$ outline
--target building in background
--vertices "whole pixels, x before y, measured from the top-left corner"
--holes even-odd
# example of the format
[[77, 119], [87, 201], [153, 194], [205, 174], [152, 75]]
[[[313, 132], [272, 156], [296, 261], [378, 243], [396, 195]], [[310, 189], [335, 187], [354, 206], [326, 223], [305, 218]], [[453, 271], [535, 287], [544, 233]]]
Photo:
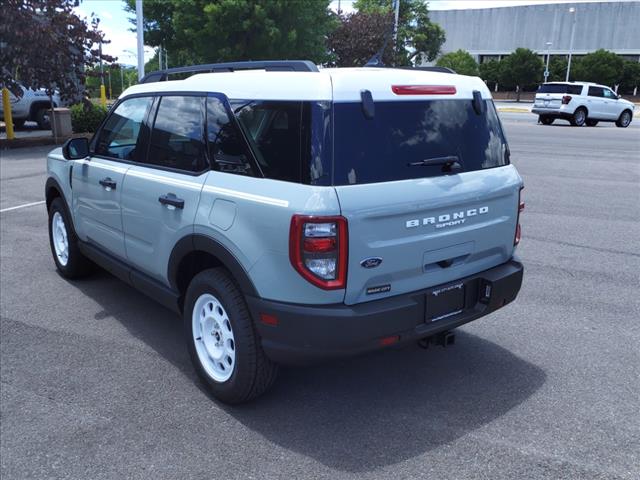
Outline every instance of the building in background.
[[[439, 24], [446, 31], [446, 41], [442, 48], [442, 54], [462, 49], [472, 54], [479, 63], [493, 59], [498, 60], [520, 47], [530, 49], [543, 55], [547, 53], [547, 42], [551, 42], [549, 49], [550, 55], [569, 55], [572, 26], [575, 17], [576, 25], [572, 51], [574, 56], [581, 56], [601, 48], [609, 50], [630, 60], [640, 61], [640, 1], [620, 2], [579, 3], [561, 3], [480, 9], [456, 10], [433, 10], [429, 13], [431, 20]], [[576, 9], [572, 14], [570, 8]]]

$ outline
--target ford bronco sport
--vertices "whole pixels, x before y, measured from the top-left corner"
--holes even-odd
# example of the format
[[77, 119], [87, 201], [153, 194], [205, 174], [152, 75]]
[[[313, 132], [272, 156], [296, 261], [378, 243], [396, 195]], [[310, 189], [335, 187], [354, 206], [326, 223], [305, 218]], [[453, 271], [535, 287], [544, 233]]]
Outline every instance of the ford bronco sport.
[[[488, 89], [480, 79], [447, 73], [386, 68], [318, 69], [308, 61], [220, 64], [156, 72], [123, 93], [91, 141], [75, 138], [49, 154], [46, 190], [51, 250], [57, 269], [65, 278], [79, 277], [95, 263], [182, 315], [188, 348], [196, 370], [215, 397], [227, 403], [241, 403], [262, 394], [274, 381], [278, 364], [293, 364], [355, 354], [435, 337], [496, 310], [515, 299], [522, 283], [523, 267], [513, 254], [520, 239], [521, 178], [509, 160], [509, 149]], [[168, 74], [203, 71], [181, 80], [167, 80]]]

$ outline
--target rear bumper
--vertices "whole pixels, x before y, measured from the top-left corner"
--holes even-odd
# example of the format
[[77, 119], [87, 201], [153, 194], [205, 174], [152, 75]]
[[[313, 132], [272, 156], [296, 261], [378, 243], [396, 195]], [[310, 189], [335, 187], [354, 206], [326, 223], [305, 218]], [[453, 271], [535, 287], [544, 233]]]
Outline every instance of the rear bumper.
[[568, 119], [572, 117], [574, 113], [558, 109], [550, 109], [546, 108], [534, 107], [531, 111], [535, 114], [543, 116], [551, 117], [556, 118], [563, 118]]
[[[355, 355], [383, 348], [380, 340], [394, 335], [400, 337], [394, 346], [409, 343], [459, 326], [477, 319], [498, 309], [515, 299], [520, 289], [523, 276], [523, 265], [515, 257], [507, 263], [459, 280], [453, 284], [465, 283], [465, 306], [460, 313], [435, 321], [426, 321], [427, 312], [426, 301], [428, 293], [445, 285], [351, 306], [346, 304], [315, 306], [283, 303], [251, 297], [246, 298], [262, 341], [263, 348], [269, 357], [276, 362], [286, 364], [307, 364], [327, 359]], [[260, 321], [261, 313], [277, 317], [277, 325], [267, 325]], [[481, 298], [487, 285], [491, 286], [490, 298]]]

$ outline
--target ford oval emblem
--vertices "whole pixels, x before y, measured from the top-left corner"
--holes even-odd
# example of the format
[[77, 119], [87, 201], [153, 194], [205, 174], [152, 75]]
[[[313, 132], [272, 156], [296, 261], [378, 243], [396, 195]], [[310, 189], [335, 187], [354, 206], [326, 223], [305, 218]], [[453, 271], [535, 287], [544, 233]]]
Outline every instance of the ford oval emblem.
[[374, 268], [379, 266], [382, 262], [382, 258], [378, 257], [371, 257], [365, 259], [360, 262], [360, 265], [364, 268]]

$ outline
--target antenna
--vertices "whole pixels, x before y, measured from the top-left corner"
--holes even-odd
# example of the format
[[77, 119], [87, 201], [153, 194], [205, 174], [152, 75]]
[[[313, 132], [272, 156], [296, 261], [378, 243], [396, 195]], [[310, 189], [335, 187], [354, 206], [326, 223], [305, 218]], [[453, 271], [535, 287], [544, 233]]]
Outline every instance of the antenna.
[[394, 22], [392, 26], [392, 30], [388, 32], [386, 36], [383, 44], [380, 50], [373, 55], [368, 61], [365, 65], [365, 67], [383, 67], [385, 66], [382, 60], [383, 55], [386, 48], [390, 39], [392, 36], [395, 42], [397, 35], [397, 27], [398, 21], [400, 0], [392, 0], [392, 8], [394, 12]]

